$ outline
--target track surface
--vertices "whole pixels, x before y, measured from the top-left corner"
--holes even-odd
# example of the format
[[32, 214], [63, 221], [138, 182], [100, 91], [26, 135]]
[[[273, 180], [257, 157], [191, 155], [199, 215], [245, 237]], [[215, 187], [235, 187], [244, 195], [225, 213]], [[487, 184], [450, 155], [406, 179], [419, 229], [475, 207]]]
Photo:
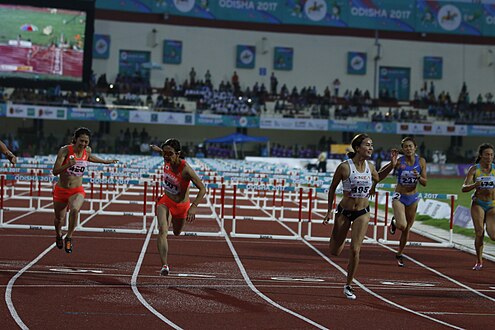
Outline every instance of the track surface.
[[[406, 268], [396, 267], [393, 248], [381, 245], [363, 245], [355, 289], [358, 297], [354, 302], [345, 298], [342, 291], [348, 255], [347, 247], [340, 257], [330, 256], [325, 242], [190, 236], [169, 237], [171, 274], [167, 277], [159, 276], [159, 259], [156, 247], [156, 235], [75, 232], [74, 252], [70, 255], [54, 247], [53, 232], [16, 229], [0, 229], [0, 280], [3, 296], [0, 306], [3, 329], [30, 328], [61, 328], [88, 329], [96, 327], [133, 329], [140, 328], [192, 328], [218, 329], [222, 328], [293, 329], [321, 328], [338, 329], [363, 328], [370, 329], [491, 328], [495, 320], [495, 264], [487, 261], [482, 272], [471, 271], [474, 256], [452, 249], [441, 248], [407, 247]], [[284, 226], [276, 221], [259, 223], [246, 221], [238, 224], [238, 231], [292, 235], [297, 225]], [[85, 226], [121, 226], [124, 221], [128, 227], [139, 228], [141, 222], [137, 218], [83, 215], [81, 219]], [[7, 222], [16, 218], [15, 222], [50, 224], [52, 217], [50, 213], [9, 212]], [[221, 231], [217, 218], [186, 225], [186, 230]], [[328, 236], [331, 228], [315, 224], [315, 233]], [[238, 210], [243, 216], [263, 214], [262, 211]], [[199, 213], [210, 214], [212, 208], [202, 205]], [[225, 232], [231, 232], [231, 221], [225, 221]], [[120, 205], [111, 203], [108, 208], [122, 209]], [[154, 226], [149, 217], [147, 226]]]

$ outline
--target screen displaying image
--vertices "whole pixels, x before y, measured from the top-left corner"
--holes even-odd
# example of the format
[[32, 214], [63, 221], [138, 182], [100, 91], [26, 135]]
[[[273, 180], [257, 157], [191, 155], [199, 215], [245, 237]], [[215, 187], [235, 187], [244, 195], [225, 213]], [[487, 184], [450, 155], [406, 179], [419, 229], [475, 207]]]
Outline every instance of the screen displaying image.
[[[59, 83], [69, 83], [84, 84], [89, 77], [86, 71], [90, 70], [92, 60], [87, 48], [88, 11], [83, 10], [62, 8], [58, 6], [42, 7], [20, 4], [15, 4], [15, 0], [10, 4], [0, 3], [0, 20], [2, 24], [0, 35], [0, 80], [6, 81], [8, 85], [19, 85], [19, 82], [35, 82], [39, 85], [51, 85]], [[57, 5], [56, 2], [45, 1], [43, 5]], [[90, 24], [93, 24], [92, 17]]]

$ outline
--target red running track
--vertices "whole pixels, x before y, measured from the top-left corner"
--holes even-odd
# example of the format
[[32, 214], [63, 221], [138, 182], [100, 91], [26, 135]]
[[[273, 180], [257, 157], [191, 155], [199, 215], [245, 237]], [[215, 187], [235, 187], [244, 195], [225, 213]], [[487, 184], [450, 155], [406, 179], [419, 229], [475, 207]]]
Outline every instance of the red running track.
[[[169, 238], [171, 276], [159, 277], [159, 259], [154, 235], [140, 235], [76, 232], [74, 239], [74, 252], [71, 256], [54, 247], [52, 232], [0, 229], [0, 279], [4, 298], [0, 304], [3, 329], [16, 329], [23, 325], [29, 328], [60, 328], [69, 326], [74, 329], [105, 328], [151, 328], [218, 329], [222, 328], [293, 329], [322, 328], [336, 329], [363, 328], [389, 329], [474, 328], [491, 328], [495, 320], [495, 265], [487, 261], [482, 272], [471, 271], [474, 256], [452, 249], [416, 247], [407, 247], [406, 268], [396, 267], [393, 249], [379, 245], [364, 245], [361, 252], [361, 264], [356, 278], [362, 286], [356, 285], [357, 301], [346, 300], [342, 292], [348, 255], [347, 247], [339, 258], [328, 255], [327, 243], [216, 237], [211, 238], [183, 236]], [[280, 232], [280, 225], [274, 222], [264, 224]], [[208, 226], [219, 228], [214, 219]], [[230, 222], [226, 222], [226, 231], [230, 233]], [[319, 230], [329, 232], [331, 226]], [[202, 205], [202, 211], [209, 209]]]

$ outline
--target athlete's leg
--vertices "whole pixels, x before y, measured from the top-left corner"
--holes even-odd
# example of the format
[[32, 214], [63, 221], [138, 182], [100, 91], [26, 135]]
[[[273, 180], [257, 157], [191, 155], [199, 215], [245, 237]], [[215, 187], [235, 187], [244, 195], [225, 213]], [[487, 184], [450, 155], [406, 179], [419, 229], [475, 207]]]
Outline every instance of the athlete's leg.
[[329, 245], [330, 251], [331, 254], [337, 256], [341, 253], [344, 247], [346, 237], [350, 227], [351, 223], [344, 215], [339, 213], [335, 215], [334, 224]]
[[408, 241], [409, 233], [412, 226], [415, 220], [416, 213], [418, 204], [418, 202], [417, 202], [405, 207], [405, 216], [407, 224], [405, 228], [403, 229], [402, 230], [401, 234], [399, 247], [397, 255], [402, 255], [402, 253]]
[[347, 285], [351, 285], [353, 279], [358, 267], [360, 256], [360, 251], [363, 240], [366, 234], [370, 217], [369, 213], [367, 213], [355, 219], [352, 223], [350, 251], [349, 261], [347, 271]]
[[483, 249], [484, 229], [484, 223], [485, 213], [484, 209], [480, 206], [473, 202], [471, 208], [471, 215], [473, 222], [476, 237], [475, 238], [475, 244], [474, 242], [477, 258], [477, 263], [481, 264], [482, 262]]
[[167, 241], [168, 230], [172, 217], [167, 206], [161, 204], [157, 206], [157, 210], [158, 228], [159, 232], [157, 240], [157, 245], [161, 260], [162, 266], [168, 264], [168, 239]]
[[83, 195], [78, 193], [73, 195], [69, 197], [69, 222], [68, 231], [66, 237], [67, 238], [71, 238], [75, 229], [76, 224], [78, 215], [81, 208], [84, 202], [84, 197]]
[[407, 222], [406, 218], [405, 205], [401, 202], [398, 200], [394, 199], [392, 203], [393, 211], [395, 220], [395, 224], [396, 228], [402, 231], [407, 227]]
[[54, 223], [56, 234], [59, 238], [63, 235], [62, 232], [62, 228], [66, 215], [67, 203], [54, 201], [53, 203], [54, 209]]

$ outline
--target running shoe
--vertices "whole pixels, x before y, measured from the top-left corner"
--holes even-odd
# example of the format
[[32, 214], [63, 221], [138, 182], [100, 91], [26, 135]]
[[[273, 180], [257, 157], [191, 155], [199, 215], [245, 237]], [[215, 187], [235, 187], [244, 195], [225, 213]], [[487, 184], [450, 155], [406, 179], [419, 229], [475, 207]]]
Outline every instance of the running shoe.
[[398, 266], [401, 267], [405, 267], [403, 255], [398, 255], [397, 253], [396, 257], [397, 263], [398, 261]]
[[64, 246], [63, 237], [57, 235], [56, 238], [56, 246], [58, 249], [62, 249]]
[[72, 251], [73, 247], [71, 238], [66, 237], [64, 240], [65, 244], [63, 245], [65, 245], [65, 249], [66, 253], [72, 253]]
[[166, 276], [169, 275], [170, 270], [168, 265], [163, 265], [163, 266], [160, 271], [160, 275], [162, 276]]
[[356, 296], [353, 289], [350, 285], [345, 285], [343, 290], [344, 294], [348, 299], [355, 300], [356, 298]]
[[477, 263], [473, 266], [472, 270], [474, 270], [478, 271], [482, 270], [483, 266], [482, 263]]
[[392, 217], [391, 222], [389, 228], [389, 233], [392, 235], [394, 235], [396, 231], [396, 228], [395, 219], [396, 218]]

